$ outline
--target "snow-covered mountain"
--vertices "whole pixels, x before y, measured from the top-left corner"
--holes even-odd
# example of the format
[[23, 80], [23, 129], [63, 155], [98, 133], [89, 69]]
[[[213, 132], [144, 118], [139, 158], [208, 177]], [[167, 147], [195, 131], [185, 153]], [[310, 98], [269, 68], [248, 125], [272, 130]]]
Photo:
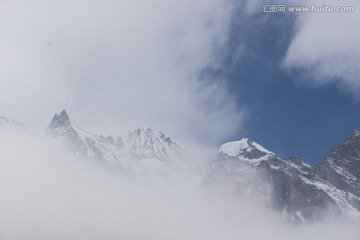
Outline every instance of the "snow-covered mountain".
[[[269, 205], [286, 219], [304, 222], [323, 218], [330, 212], [334, 214], [340, 214], [360, 221], [360, 131], [357, 131], [347, 139], [335, 147], [318, 165], [313, 168], [297, 157], [293, 156], [283, 160], [275, 154], [250, 139], [246, 138], [233, 142], [226, 143], [221, 146], [209, 169], [202, 169], [201, 172], [206, 172], [202, 180], [202, 185], [211, 189], [216, 188], [226, 189], [243, 197], [253, 203]], [[102, 167], [109, 168], [142, 183], [164, 183], [173, 185], [187, 177], [196, 175], [194, 169], [196, 165], [184, 147], [161, 131], [145, 127], [129, 132], [123, 136], [106, 136], [93, 134], [83, 129], [70, 119], [65, 109], [59, 114], [55, 114], [47, 129], [47, 133], [67, 145], [75, 155]], [[22, 124], [4, 117], [0, 117], [0, 126], [12, 126], [24, 128]], [[198, 184], [198, 174], [195, 178]]]
[[151, 129], [150, 127], [145, 127], [129, 132], [124, 136], [117, 136], [119, 137], [96, 135], [91, 133], [73, 123], [64, 109], [60, 114], [56, 113], [46, 131], [52, 136], [63, 139], [77, 155], [97, 164], [121, 171], [122, 173], [135, 179], [148, 181], [155, 176], [167, 180], [171, 179], [174, 175], [185, 169], [190, 170], [191, 160], [186, 150], [180, 145], [163, 132]]
[[322, 162], [315, 167], [316, 174], [327, 181], [331, 183], [339, 189], [352, 193], [356, 196], [360, 197], [360, 130], [354, 132], [351, 136], [335, 147], [325, 158]]
[[[336, 179], [347, 178], [348, 174], [343, 175], [338, 171], [335, 173], [341, 174], [336, 178], [326, 178], [321, 174], [317, 174], [322, 166], [330, 160], [328, 156], [323, 163], [314, 169], [297, 157], [290, 157], [287, 159], [282, 159], [258, 144], [249, 139], [245, 138], [239, 141], [227, 143], [221, 146], [217, 157], [204, 178], [204, 184], [211, 187], [226, 186], [236, 193], [242, 195], [246, 195], [254, 201], [261, 201], [262, 203], [269, 204], [282, 213], [284, 217], [297, 221], [306, 221], [321, 218], [331, 210], [333, 214], [341, 213], [353, 219], [360, 219], [359, 195], [354, 191], [352, 192], [345, 188], [340, 188], [331, 180]], [[348, 183], [355, 190], [360, 185], [359, 180], [352, 179], [355, 181]], [[346, 159], [354, 164], [358, 163], [359, 159], [358, 154], [352, 159]], [[358, 144], [352, 151], [359, 153], [360, 145]], [[358, 167], [353, 171], [360, 171]], [[338, 146], [336, 149], [343, 148]]]

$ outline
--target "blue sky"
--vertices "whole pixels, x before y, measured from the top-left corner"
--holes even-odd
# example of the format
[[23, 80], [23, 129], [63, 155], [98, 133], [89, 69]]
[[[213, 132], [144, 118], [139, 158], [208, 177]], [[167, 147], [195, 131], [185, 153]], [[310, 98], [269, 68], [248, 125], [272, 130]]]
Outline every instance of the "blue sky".
[[[229, 86], [232, 94], [236, 95], [237, 102], [245, 107], [248, 112], [248, 117], [241, 132], [234, 136], [234, 140], [243, 137], [249, 137], [284, 158], [294, 154], [298, 156], [311, 165], [318, 163], [334, 146], [346, 138], [354, 131], [360, 128], [360, 103], [354, 96], [343, 90], [336, 83], [332, 83], [319, 87], [307, 85], [303, 79], [307, 77], [305, 70], [290, 71], [284, 68], [282, 64], [290, 43], [294, 36], [295, 16], [286, 14], [267, 14], [259, 13], [249, 17], [243, 17], [240, 10], [239, 18], [234, 17], [234, 21], [231, 27], [231, 36], [229, 44], [230, 51], [222, 68], [216, 74], [224, 74], [228, 80]], [[245, 50], [241, 52], [241, 57], [234, 55], [240, 41]]]

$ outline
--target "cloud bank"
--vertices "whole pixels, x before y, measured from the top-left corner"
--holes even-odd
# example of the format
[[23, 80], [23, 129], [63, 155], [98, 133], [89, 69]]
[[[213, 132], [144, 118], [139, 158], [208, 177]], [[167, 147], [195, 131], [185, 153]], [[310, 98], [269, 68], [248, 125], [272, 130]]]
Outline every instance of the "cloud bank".
[[272, 210], [253, 202], [221, 192], [206, 191], [199, 183], [199, 179], [194, 178], [190, 182], [188, 177], [177, 189], [161, 186], [143, 186], [127, 181], [117, 173], [99, 168], [75, 158], [55, 140], [32, 134], [21, 129], [15, 129], [0, 127], [0, 160], [0, 238], [5, 240], [58, 239], [121, 239], [153, 240], [172, 239], [178, 240], [223, 239], [246, 239], [261, 240], [274, 239], [285, 240], [289, 239], [330, 240], [346, 239], [357, 240], [360, 236], [358, 223], [352, 223], [337, 219], [309, 225], [287, 225]]
[[70, 0], [60, 1], [4, 1], [0, 2], [0, 85], [0, 105], [3, 115], [25, 122], [30, 126], [43, 129], [55, 112], [65, 108], [87, 129], [108, 134], [115, 134], [147, 125], [153, 126], [181, 139], [204, 140], [215, 142], [240, 129], [242, 116], [241, 110], [229, 93], [225, 82], [221, 79], [204, 78], [202, 72], [206, 68], [216, 67], [221, 56], [221, 49], [227, 38], [227, 31], [232, 12], [232, 1], [208, 0], [184, 1], [170, 0], [142, 1], [115, 0], [95, 1]]

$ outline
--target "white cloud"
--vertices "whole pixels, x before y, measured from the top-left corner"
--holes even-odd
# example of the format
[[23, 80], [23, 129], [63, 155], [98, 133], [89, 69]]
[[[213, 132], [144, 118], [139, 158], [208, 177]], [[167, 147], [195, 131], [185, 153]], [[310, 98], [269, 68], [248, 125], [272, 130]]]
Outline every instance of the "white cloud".
[[297, 20], [297, 31], [288, 49], [284, 62], [284, 66], [290, 69], [300, 69], [306, 72], [301, 80], [313, 86], [323, 86], [332, 83], [336, 83], [343, 90], [350, 92], [357, 98], [360, 91], [360, 65], [358, 64], [360, 60], [360, 33], [356, 24], [360, 19], [360, 5], [358, 1], [310, 1], [302, 2], [298, 5], [313, 5], [320, 6], [324, 5], [333, 6], [354, 6], [356, 10], [352, 13], [298, 13]]
[[6, 0], [0, 2], [0, 85], [0, 101], [1, 115], [6, 115], [40, 129], [45, 127], [54, 113], [64, 108], [87, 129], [99, 132], [116, 134], [123, 131], [147, 125], [162, 129], [175, 137], [193, 139], [208, 139], [217, 141], [238, 130], [241, 124], [241, 112], [228, 92], [226, 85], [219, 80], [198, 80], [203, 68], [217, 64], [219, 49], [225, 42], [232, 9], [231, 1], [210, 0], [182, 0], [130, 1], [126, 0], [84, 1], [79, 0], [51, 1], [38, 0], [33, 2], [19, 0], [11, 1]]

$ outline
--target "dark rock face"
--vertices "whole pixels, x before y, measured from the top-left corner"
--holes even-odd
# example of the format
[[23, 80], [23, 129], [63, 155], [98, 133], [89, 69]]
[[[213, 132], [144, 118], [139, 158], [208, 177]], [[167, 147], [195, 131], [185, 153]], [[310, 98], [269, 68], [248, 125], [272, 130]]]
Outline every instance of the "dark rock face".
[[325, 158], [322, 162], [315, 167], [315, 173], [323, 179], [334, 185], [337, 188], [351, 193], [360, 198], [360, 131], [356, 131], [356, 132], [344, 141], [336, 146]]
[[[342, 143], [315, 169], [312, 168], [297, 157], [290, 157], [284, 160], [255, 143], [250, 140], [241, 140], [237, 142], [225, 144], [220, 148], [218, 156], [204, 178], [204, 184], [209, 187], [222, 185], [228, 187], [237, 194], [251, 193], [252, 197], [257, 198], [261, 195], [263, 199], [268, 199], [267, 203], [280, 212], [285, 218], [296, 221], [310, 221], [320, 219], [328, 214], [343, 214], [352, 218], [360, 219], [360, 210], [359, 206], [360, 198], [354, 193], [357, 193], [359, 182], [358, 178], [351, 178], [353, 182], [345, 181], [350, 173], [353, 176], [358, 176], [359, 170], [358, 164], [360, 151], [360, 140], [358, 135], [353, 136], [349, 140], [345, 141], [345, 147]], [[340, 174], [330, 163], [336, 162], [338, 167], [340, 163], [346, 162], [344, 169], [350, 167], [355, 169], [348, 170], [349, 174], [345, 175]]]
[[61, 128], [62, 129], [69, 129], [72, 127], [71, 124], [69, 117], [66, 111], [64, 110], [58, 115], [59, 114], [55, 114], [48, 128], [53, 129]]
[[77, 131], [74, 129], [67, 113], [64, 109], [59, 115], [55, 114], [52, 120], [47, 129], [47, 132], [51, 135], [55, 137], [62, 137], [66, 139], [69, 143], [70, 146], [78, 156], [79, 155], [85, 156], [87, 151], [87, 149], [84, 142], [80, 137]]
[[[330, 195], [323, 189], [319, 189], [316, 185], [317, 182], [321, 181], [309, 171], [303, 171], [297, 167], [289, 166], [287, 162], [276, 157], [268, 161], [264, 161], [259, 165], [258, 169], [267, 182], [272, 186], [271, 199], [272, 206], [276, 209], [285, 213], [292, 220], [314, 220], [320, 218], [323, 213], [331, 208], [333, 212], [340, 213], [340, 210]], [[275, 168], [272, 166], [278, 166]]]

